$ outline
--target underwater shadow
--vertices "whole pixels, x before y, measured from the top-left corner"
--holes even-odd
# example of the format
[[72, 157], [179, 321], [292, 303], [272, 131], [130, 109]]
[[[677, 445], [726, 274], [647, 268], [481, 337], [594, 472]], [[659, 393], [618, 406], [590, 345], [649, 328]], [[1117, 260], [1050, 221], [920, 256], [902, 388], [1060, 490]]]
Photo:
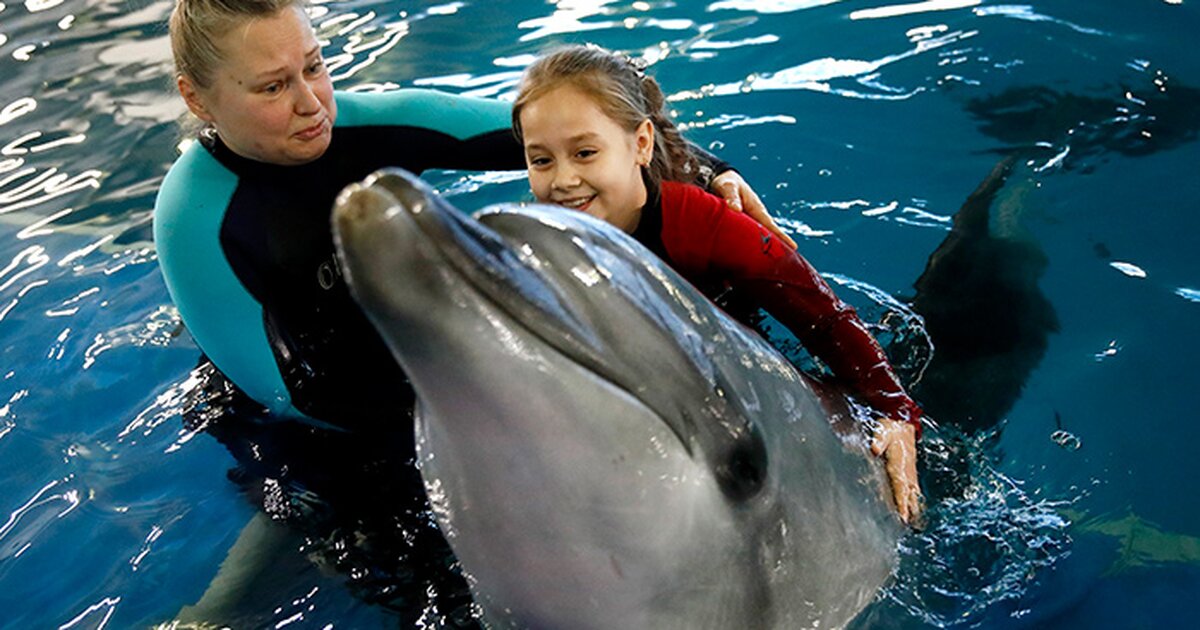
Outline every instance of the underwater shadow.
[[[281, 592], [280, 582], [302, 582], [301, 571], [316, 569], [343, 582], [350, 596], [394, 614], [400, 627], [477, 628], [468, 586], [431, 512], [412, 449], [413, 421], [397, 421], [386, 427], [345, 431], [276, 418], [243, 394], [204, 358], [193, 372], [200, 382], [183, 416], [185, 429], [205, 432], [224, 446], [237, 462], [226, 475], [259, 513], [243, 531], [232, 549], [202, 600], [182, 610], [178, 620], [184, 623], [219, 623], [236, 627], [265, 627], [279, 620], [272, 612], [275, 602], [260, 596], [245, 597], [244, 592]], [[251, 584], [228, 576], [255, 575]], [[263, 527], [263, 517], [282, 527]]]
[[920, 380], [912, 386], [912, 393], [934, 420], [953, 425], [973, 433], [998, 427], [1018, 399], [1027, 380], [1046, 353], [1049, 335], [1060, 330], [1055, 310], [1038, 285], [1047, 265], [1047, 256], [1020, 223], [1029, 181], [1008, 187], [1018, 158], [1012, 155], [1000, 162], [954, 215], [951, 232], [929, 257], [926, 267], [914, 284], [916, 293], [910, 305], [922, 319], [933, 346], [931, 358]]
[[1065, 92], [1042, 86], [1015, 87], [996, 94], [969, 100], [964, 106], [978, 123], [980, 132], [1007, 145], [1001, 152], [1039, 148], [1053, 150], [1064, 158], [1070, 153], [1071, 160], [1058, 159], [1065, 170], [1081, 169], [1085, 174], [1094, 168], [1093, 162], [1111, 152], [1126, 157], [1142, 157], [1176, 148], [1200, 138], [1200, 89], [1172, 82], [1158, 71], [1148, 86], [1119, 85], [1104, 91], [1120, 95], [1116, 97], [1095, 96]]

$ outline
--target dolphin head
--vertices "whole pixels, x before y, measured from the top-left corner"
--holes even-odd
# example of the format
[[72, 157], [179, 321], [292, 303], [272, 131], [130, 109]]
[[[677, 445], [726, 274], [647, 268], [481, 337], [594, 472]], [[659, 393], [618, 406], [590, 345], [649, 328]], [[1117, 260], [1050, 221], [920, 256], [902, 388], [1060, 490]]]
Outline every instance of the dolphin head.
[[881, 497], [882, 475], [859, 441], [838, 439], [830, 428], [831, 416], [845, 411], [839, 399], [821, 394], [774, 351], [722, 313], [639, 244], [606, 223], [559, 208], [509, 205], [486, 209], [474, 218], [461, 213], [408, 173], [385, 170], [343, 191], [334, 210], [335, 242], [352, 292], [405, 369], [418, 395], [417, 456], [435, 515], [470, 579], [474, 593], [492, 623], [504, 627], [786, 627], [843, 625], [868, 602], [889, 573], [900, 528]]
[[[689, 290], [663, 265], [614, 228], [581, 214], [568, 214], [556, 207], [492, 208], [474, 221], [434, 194], [421, 180], [398, 171], [383, 171], [344, 192], [338, 208], [338, 239], [379, 240], [369, 251], [386, 251], [390, 261], [382, 266], [377, 255], [369, 266], [344, 259], [357, 300], [368, 305], [368, 313], [421, 309], [406, 325], [391, 321], [384, 334], [390, 341], [400, 326], [418, 327], [434, 304], [447, 295], [446, 289], [461, 284], [454, 294], [459, 301], [477, 299], [500, 312], [530, 335], [654, 408], [686, 449], [703, 452], [723, 490], [735, 499], [747, 498], [762, 488], [766, 449], [746, 410], [736, 408], [742, 399], [716, 395], [702, 405], [691, 394], [709, 389], [718, 394], [728, 387], [723, 372], [714, 365], [697, 327], [712, 329], [709, 334], [745, 334], [726, 320], [708, 317], [705, 298]], [[697, 382], [674, 388], [648, 388], [654, 377]], [[643, 281], [624, 285], [606, 280], [614, 274]], [[652, 325], [630, 327], [629, 322], [649, 319]], [[419, 268], [438, 281], [429, 284]], [[384, 277], [366, 277], [382, 271]]]

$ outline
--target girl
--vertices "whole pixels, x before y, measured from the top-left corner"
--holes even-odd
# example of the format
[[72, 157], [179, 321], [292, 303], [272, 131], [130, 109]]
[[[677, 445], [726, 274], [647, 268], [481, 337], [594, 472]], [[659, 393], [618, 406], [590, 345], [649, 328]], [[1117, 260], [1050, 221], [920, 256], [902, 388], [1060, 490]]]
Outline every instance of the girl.
[[538, 200], [582, 211], [607, 221], [635, 237], [710, 297], [731, 290], [751, 299], [788, 328], [841, 379], [850, 382], [859, 395], [884, 415], [871, 446], [876, 455], [884, 455], [901, 519], [910, 523], [919, 515], [921, 496], [915, 469], [915, 442], [920, 426], [921, 409], [904, 392], [883, 353], [850, 306], [840, 301], [805, 259], [751, 219], [730, 210], [725, 202], [686, 182], [694, 180], [698, 166], [664, 108], [664, 96], [657, 83], [626, 58], [592, 46], [572, 46], [540, 58], [525, 71], [512, 112], [514, 132], [523, 144], [531, 188]]

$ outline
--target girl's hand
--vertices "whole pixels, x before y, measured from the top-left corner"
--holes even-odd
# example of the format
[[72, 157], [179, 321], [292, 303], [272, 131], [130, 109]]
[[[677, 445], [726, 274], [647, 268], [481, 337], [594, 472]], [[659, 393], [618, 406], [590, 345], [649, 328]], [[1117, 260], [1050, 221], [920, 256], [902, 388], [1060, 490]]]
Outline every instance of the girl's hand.
[[886, 468], [900, 517], [908, 525], [917, 526], [921, 519], [923, 508], [923, 501], [916, 470], [916, 449], [915, 428], [909, 423], [888, 418], [883, 418], [876, 429], [870, 450], [877, 456], [883, 455], [886, 460]]
[[761, 224], [793, 250], [797, 249], [797, 243], [779, 227], [770, 215], [759, 197], [737, 171], [727, 170], [712, 179], [709, 186], [710, 190], [725, 200], [729, 207], [735, 211], [744, 212]]

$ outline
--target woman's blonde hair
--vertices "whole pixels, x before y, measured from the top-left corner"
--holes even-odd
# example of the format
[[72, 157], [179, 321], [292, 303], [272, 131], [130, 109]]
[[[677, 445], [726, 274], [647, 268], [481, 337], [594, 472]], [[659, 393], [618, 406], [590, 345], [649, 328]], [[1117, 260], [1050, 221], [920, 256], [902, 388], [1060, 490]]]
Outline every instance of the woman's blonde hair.
[[286, 8], [307, 6], [306, 0], [176, 0], [169, 22], [170, 40], [177, 74], [186, 77], [199, 88], [211, 87], [217, 66], [224, 60], [215, 40], [244, 20], [271, 16]]
[[569, 85], [580, 90], [594, 100], [602, 112], [631, 133], [644, 121], [650, 119], [655, 131], [654, 151], [647, 173], [654, 184], [666, 180], [690, 182], [697, 178], [698, 165], [688, 145], [666, 111], [665, 97], [657, 81], [646, 73], [631, 59], [596, 46], [573, 45], [552, 51], [536, 60], [524, 72], [512, 111], [513, 130], [519, 140], [524, 141], [519, 116], [525, 106], [557, 87]]

